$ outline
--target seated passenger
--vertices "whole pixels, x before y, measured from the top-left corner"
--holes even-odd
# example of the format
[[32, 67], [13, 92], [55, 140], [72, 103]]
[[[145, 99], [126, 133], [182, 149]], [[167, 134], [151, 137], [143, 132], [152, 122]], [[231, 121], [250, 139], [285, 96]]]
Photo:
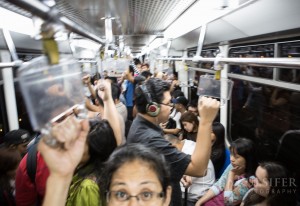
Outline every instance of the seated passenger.
[[289, 206], [296, 205], [295, 200], [295, 179], [291, 178], [288, 178], [286, 170], [283, 166], [277, 163], [273, 162], [266, 162], [259, 164], [259, 165], [256, 171], [256, 177], [254, 181], [254, 188], [250, 189], [243, 199], [242, 206], [262, 205], [267, 206]]
[[185, 139], [194, 141], [195, 142], [197, 137], [197, 133], [198, 129], [199, 121], [196, 115], [193, 113], [189, 111], [188, 111], [183, 114], [182, 115], [180, 119], [180, 123], [181, 123], [183, 127], [182, 138], [180, 139]]
[[[209, 161], [206, 172], [202, 177], [193, 177], [185, 175], [183, 177], [181, 180], [181, 186], [182, 196], [187, 205], [188, 206], [194, 206], [198, 199], [203, 196], [208, 189], [212, 186], [215, 181], [215, 176], [214, 167], [210, 159]], [[195, 142], [187, 139], [180, 141], [176, 136], [169, 134], [168, 134], [163, 137], [166, 139], [175, 147], [180, 151], [181, 151], [187, 154], [192, 154], [195, 148]], [[185, 197], [185, 190], [187, 190], [187, 197]]]
[[227, 167], [230, 162], [229, 158], [229, 156], [227, 161], [226, 156], [226, 152], [230, 153], [229, 152], [229, 151], [225, 146], [225, 129], [223, 125], [219, 122], [214, 122], [212, 126], [212, 131], [211, 136], [212, 134], [212, 147], [211, 156], [210, 158], [213, 163], [215, 171], [216, 179], [219, 179], [222, 174]]
[[[211, 154], [210, 158], [214, 166], [215, 171], [216, 179], [218, 179], [227, 167], [229, 165], [224, 166], [226, 158], [225, 137], [225, 130], [224, 126], [220, 123], [218, 122], [214, 122], [212, 126], [212, 131], [211, 135], [212, 147]], [[188, 111], [182, 115], [181, 120], [182, 125], [184, 126], [183, 139], [186, 139], [196, 141], [197, 134], [199, 122], [196, 116], [192, 113]]]
[[230, 147], [231, 157], [231, 163], [224, 172], [220, 179], [208, 190], [208, 192], [197, 201], [196, 206], [204, 205], [207, 206], [232, 205], [239, 205], [241, 202], [243, 197], [252, 186], [251, 179], [254, 180], [254, 172], [257, 165], [255, 156], [254, 145], [252, 141], [244, 138], [240, 138], [234, 141], [233, 141]]

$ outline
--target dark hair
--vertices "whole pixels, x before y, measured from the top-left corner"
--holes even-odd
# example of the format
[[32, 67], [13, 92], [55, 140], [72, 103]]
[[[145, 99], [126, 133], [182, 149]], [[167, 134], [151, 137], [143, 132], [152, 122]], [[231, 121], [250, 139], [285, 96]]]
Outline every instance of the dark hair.
[[134, 58], [133, 61], [135, 65], [141, 64], [141, 62], [138, 58]]
[[198, 105], [196, 104], [198, 104], [197, 101], [198, 100], [191, 100], [188, 105], [189, 108], [190, 106], [196, 108], [197, 108]]
[[290, 180], [294, 180], [296, 179], [289, 178], [285, 167], [277, 163], [273, 162], [264, 162], [259, 164], [259, 166], [266, 170], [270, 187], [269, 193], [267, 197], [267, 204], [273, 206], [295, 205], [294, 200], [295, 202], [295, 194], [293, 198], [292, 193], [293, 192], [285, 192], [288, 190], [292, 191], [292, 189], [295, 189], [294, 186], [291, 181], [287, 181]]
[[176, 98], [180, 96], [184, 96], [184, 93], [180, 90], [174, 90], [171, 95], [172, 95], [172, 98]]
[[91, 125], [89, 133], [87, 137], [87, 142], [89, 150], [89, 154], [90, 156], [89, 160], [85, 165], [89, 167], [89, 169], [85, 170], [80, 170], [85, 172], [82, 173], [80, 172], [78, 173], [82, 176], [86, 176], [92, 173], [99, 177], [102, 172], [103, 166], [103, 164], [108, 158], [117, 146], [117, 143], [112, 129], [107, 120], [100, 120], [102, 121], [93, 122], [93, 125]]
[[121, 90], [119, 86], [115, 83], [113, 83], [111, 84], [112, 96], [113, 100], [119, 100], [121, 92]]
[[183, 113], [180, 119], [181, 122], [185, 121], [186, 122], [193, 123], [195, 124], [193, 125], [198, 127], [199, 123], [198, 117], [193, 113], [189, 111], [188, 111], [184, 113]]
[[[154, 102], [161, 104], [164, 98], [164, 92], [169, 91], [170, 89], [170, 84], [167, 82], [163, 80], [156, 78], [151, 78], [146, 82], [144, 83], [151, 97], [153, 103]], [[135, 90], [135, 100], [137, 111], [143, 114], [147, 113], [146, 112], [146, 107], [148, 103], [146, 97], [144, 93], [139, 86]]]
[[213, 122], [212, 127], [212, 131], [216, 138], [216, 139], [213, 145], [212, 146], [211, 155], [211, 159], [212, 161], [216, 172], [214, 173], [219, 174], [224, 164], [225, 160], [225, 129], [223, 125], [219, 122]]
[[131, 65], [129, 65], [129, 72], [133, 74], [132, 75], [134, 74], [134, 67]]
[[8, 192], [12, 192], [12, 188], [10, 184], [11, 177], [8, 176], [7, 172], [14, 170], [16, 170], [21, 160], [21, 156], [19, 152], [17, 150], [10, 148], [7, 147], [3, 145], [1, 145], [0, 148], [0, 190], [2, 191], [4, 190]]
[[152, 76], [151, 72], [147, 71], [143, 71], [143, 73], [142, 71], [140, 75], [144, 76], [146, 78], [147, 80], [147, 78]]
[[[292, 191], [292, 189], [291, 185], [286, 185], [286, 183], [290, 184], [292, 182], [288, 181], [288, 177], [287, 170], [281, 165], [275, 162], [263, 162], [259, 164], [259, 166], [266, 170], [267, 176], [270, 186], [269, 194], [266, 198], [257, 194], [254, 190], [249, 193], [245, 198], [244, 203], [245, 206], [250, 206], [255, 205], [262, 202], [266, 200], [268, 206], [285, 206], [296, 205], [295, 200], [295, 195], [292, 194], [292, 192], [286, 192], [288, 189]], [[285, 188], [282, 186], [286, 186]]]
[[102, 182], [101, 187], [104, 193], [109, 190], [113, 174], [121, 167], [125, 164], [133, 161], [138, 160], [149, 165], [150, 169], [155, 172], [161, 184], [164, 194], [166, 194], [167, 188], [170, 184], [170, 175], [169, 168], [166, 166], [168, 165], [163, 155], [150, 148], [145, 146], [141, 144], [129, 144], [119, 147], [114, 151], [105, 164], [101, 181]]
[[239, 138], [234, 141], [231, 144], [229, 149], [230, 149], [231, 154], [237, 154], [245, 158], [246, 163], [245, 172], [245, 177], [247, 178], [254, 174], [257, 167], [257, 163], [255, 150], [254, 143], [249, 139], [243, 138]]

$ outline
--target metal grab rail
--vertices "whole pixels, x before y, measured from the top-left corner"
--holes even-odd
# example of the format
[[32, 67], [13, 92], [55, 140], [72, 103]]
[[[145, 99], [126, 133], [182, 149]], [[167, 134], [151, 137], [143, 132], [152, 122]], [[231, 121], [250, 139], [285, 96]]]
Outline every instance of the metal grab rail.
[[14, 67], [18, 67], [22, 65], [20, 64], [24, 63], [20, 60], [12, 62], [8, 62], [0, 63], [0, 68]]
[[64, 16], [60, 16], [58, 12], [53, 12], [50, 7], [36, 0], [6, 0], [9, 2], [29, 12], [33, 15], [37, 16], [43, 19], [44, 20], [54, 19], [59, 21], [69, 30], [82, 36], [101, 44], [105, 44], [105, 41], [97, 36], [87, 31], [84, 28], [70, 20]]
[[[218, 62], [233, 65], [248, 65], [252, 66], [269, 67], [273, 68], [274, 67], [292, 68], [296, 69], [300, 69], [300, 58], [220, 58], [219, 57]], [[179, 61], [186, 60], [190, 60], [196, 62], [213, 62], [217, 59], [215, 58], [203, 58], [200, 57], [196, 58], [158, 58], [158, 60], [175, 60]]]

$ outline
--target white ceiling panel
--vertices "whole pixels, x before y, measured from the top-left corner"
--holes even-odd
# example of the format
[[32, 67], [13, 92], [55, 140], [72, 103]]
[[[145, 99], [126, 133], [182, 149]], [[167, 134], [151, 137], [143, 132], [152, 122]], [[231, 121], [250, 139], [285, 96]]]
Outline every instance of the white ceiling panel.
[[219, 19], [215, 21], [209, 24], [208, 24], [205, 38], [204, 43], [205, 44], [209, 44], [217, 42], [228, 41], [233, 39], [237, 39], [247, 37], [247, 34], [235, 27], [231, 24], [227, 22], [222, 19]]
[[299, 13], [300, 5], [300, 0], [258, 0], [258, 1], [242, 9], [228, 15], [222, 18], [225, 21], [231, 24], [231, 25], [249, 36], [253, 36], [258, 35], [296, 28], [300, 28], [300, 11]]

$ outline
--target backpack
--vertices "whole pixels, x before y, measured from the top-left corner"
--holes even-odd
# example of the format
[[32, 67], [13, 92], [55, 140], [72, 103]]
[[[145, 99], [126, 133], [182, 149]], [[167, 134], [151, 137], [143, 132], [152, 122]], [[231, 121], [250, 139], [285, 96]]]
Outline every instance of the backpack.
[[41, 137], [38, 133], [35, 138], [35, 141], [32, 146], [28, 149], [26, 165], [27, 174], [33, 184], [35, 184], [35, 180], [37, 165], [37, 145]]

